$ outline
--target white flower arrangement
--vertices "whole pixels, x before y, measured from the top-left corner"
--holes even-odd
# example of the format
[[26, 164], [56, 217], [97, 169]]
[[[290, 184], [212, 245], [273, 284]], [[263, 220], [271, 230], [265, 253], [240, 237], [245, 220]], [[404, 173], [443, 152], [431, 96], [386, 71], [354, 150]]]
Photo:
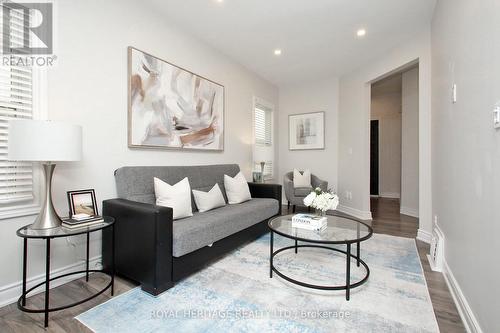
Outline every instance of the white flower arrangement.
[[324, 193], [318, 186], [315, 190], [305, 197], [303, 201], [306, 206], [314, 208], [323, 212], [325, 212], [328, 210], [335, 210], [339, 204], [339, 200], [338, 196], [330, 191]]

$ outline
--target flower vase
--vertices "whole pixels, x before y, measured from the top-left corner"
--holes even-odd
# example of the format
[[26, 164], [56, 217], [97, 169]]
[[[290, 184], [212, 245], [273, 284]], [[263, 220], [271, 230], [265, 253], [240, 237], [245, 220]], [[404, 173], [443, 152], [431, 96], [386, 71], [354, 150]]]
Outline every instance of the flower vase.
[[322, 217], [326, 216], [326, 211], [321, 210], [316, 208], [315, 211], [315, 215]]

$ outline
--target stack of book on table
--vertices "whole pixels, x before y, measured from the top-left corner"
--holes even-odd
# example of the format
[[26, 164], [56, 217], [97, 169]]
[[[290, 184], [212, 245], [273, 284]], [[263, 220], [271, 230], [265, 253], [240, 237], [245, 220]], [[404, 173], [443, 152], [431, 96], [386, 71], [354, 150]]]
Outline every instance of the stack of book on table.
[[297, 214], [292, 217], [292, 227], [300, 228], [310, 230], [314, 230], [319, 231], [324, 229], [327, 225], [327, 217], [323, 217], [311, 214]]
[[76, 214], [69, 218], [63, 219], [62, 226], [68, 228], [72, 229], [76, 228], [93, 226], [104, 222], [104, 220], [102, 216], [95, 215], [81, 214]]

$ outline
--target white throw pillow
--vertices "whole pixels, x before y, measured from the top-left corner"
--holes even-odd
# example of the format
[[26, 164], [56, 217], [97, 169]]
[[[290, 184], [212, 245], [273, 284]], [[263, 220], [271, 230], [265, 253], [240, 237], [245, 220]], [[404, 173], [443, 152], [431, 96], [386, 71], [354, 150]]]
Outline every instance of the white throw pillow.
[[189, 181], [187, 177], [183, 179], [174, 185], [170, 185], [160, 179], [154, 177], [154, 185], [156, 200], [156, 205], [170, 207], [173, 209], [173, 220], [191, 216], [192, 216], [191, 197], [191, 193]]
[[240, 171], [234, 178], [224, 174], [224, 185], [228, 199], [228, 204], [236, 204], [244, 202], [250, 200], [251, 196], [248, 184], [245, 178]]
[[311, 174], [309, 169], [305, 170], [302, 175], [297, 169], [294, 169], [293, 174], [293, 182], [294, 188], [307, 187], [311, 188]]
[[224, 206], [226, 203], [222, 193], [218, 184], [216, 183], [209, 192], [205, 192], [197, 190], [192, 190], [195, 202], [199, 212], [205, 212], [215, 208]]

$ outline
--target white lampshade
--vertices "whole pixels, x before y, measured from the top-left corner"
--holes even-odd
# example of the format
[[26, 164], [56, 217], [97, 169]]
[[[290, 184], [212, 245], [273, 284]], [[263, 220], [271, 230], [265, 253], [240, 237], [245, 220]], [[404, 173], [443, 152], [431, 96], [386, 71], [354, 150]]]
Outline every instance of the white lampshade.
[[8, 148], [8, 156], [9, 160], [24, 161], [45, 161], [49, 162], [66, 161], [76, 161], [81, 160], [82, 152], [82, 130], [81, 126], [52, 121], [40, 120], [26, 120], [17, 119], [9, 121]]

